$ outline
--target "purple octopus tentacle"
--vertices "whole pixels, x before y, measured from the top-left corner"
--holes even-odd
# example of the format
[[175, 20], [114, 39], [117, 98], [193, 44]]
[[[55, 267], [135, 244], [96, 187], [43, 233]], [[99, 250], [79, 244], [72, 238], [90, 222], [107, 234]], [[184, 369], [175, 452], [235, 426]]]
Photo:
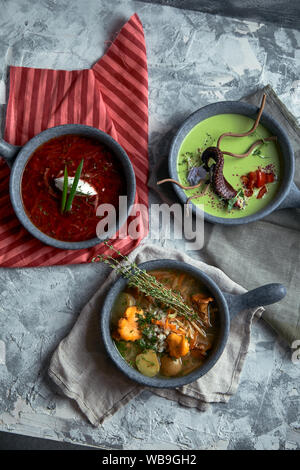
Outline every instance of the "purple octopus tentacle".
[[209, 172], [208, 162], [211, 157], [216, 163], [213, 167], [211, 178], [211, 184], [212, 182], [214, 192], [223, 199], [227, 200], [231, 199], [236, 196], [237, 192], [230, 184], [225, 178], [223, 174], [224, 161], [224, 157], [222, 151], [216, 147], [209, 147], [202, 153], [202, 160], [204, 164], [204, 168]]

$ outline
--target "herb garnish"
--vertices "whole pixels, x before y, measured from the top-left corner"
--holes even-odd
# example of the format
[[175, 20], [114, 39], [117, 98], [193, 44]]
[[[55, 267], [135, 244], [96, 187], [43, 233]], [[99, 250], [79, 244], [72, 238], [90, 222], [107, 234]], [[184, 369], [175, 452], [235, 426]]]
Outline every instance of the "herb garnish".
[[257, 156], [263, 159], [267, 159], [272, 157], [268, 156], [270, 157], [262, 155], [261, 150], [259, 149], [255, 149], [253, 152], [253, 156]]
[[127, 350], [127, 345], [125, 341], [115, 341], [115, 343], [119, 352], [121, 355], [121, 356], [125, 357]]
[[61, 207], [61, 213], [63, 213], [65, 209], [67, 196], [68, 188], [68, 174], [67, 167], [65, 164], [64, 175], [64, 180], [62, 196]]
[[[137, 287], [140, 292], [152, 297], [157, 305], [163, 305], [172, 308], [173, 311], [182, 316], [189, 322], [193, 323], [197, 323], [197, 329], [205, 338], [206, 334], [202, 327], [205, 326], [195, 311], [183, 298], [180, 293], [168, 288], [145, 270], [140, 269], [136, 264], [132, 262], [128, 265], [123, 264], [118, 260], [109, 255], [107, 256], [98, 255], [92, 259], [93, 262], [98, 260], [107, 264], [117, 272], [129, 281], [128, 284], [129, 287]], [[105, 241], [104, 244], [116, 254], [121, 257], [123, 261], [130, 261], [127, 256], [123, 256], [121, 252]]]
[[[67, 212], [71, 210], [72, 206], [72, 203], [75, 196], [76, 191], [82, 171], [84, 160], [83, 158], [77, 168], [73, 182], [67, 202], [64, 202], [64, 207], [63, 212]], [[63, 208], [63, 201], [65, 190], [67, 191], [68, 185], [68, 178], [66, 170], [66, 166], [65, 165], [64, 184], [63, 188], [62, 205]]]
[[235, 204], [238, 200], [240, 198], [245, 198], [245, 196], [244, 192], [242, 188], [240, 188], [237, 193], [236, 196], [229, 200], [228, 199], [228, 203], [227, 207], [228, 211], [231, 211], [233, 208]]

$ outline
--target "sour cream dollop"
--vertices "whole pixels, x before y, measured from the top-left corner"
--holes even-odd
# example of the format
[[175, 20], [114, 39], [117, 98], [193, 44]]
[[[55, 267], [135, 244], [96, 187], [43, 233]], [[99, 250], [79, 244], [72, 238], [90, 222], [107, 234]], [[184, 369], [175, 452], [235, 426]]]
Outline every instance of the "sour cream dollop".
[[[79, 179], [75, 195], [80, 196], [95, 196], [98, 194], [97, 193], [94, 187], [90, 185], [90, 184], [82, 179]], [[60, 191], [63, 191], [64, 181], [64, 176], [57, 178], [54, 179], [55, 185]], [[70, 192], [72, 185], [74, 181], [74, 177], [68, 177], [68, 192]]]

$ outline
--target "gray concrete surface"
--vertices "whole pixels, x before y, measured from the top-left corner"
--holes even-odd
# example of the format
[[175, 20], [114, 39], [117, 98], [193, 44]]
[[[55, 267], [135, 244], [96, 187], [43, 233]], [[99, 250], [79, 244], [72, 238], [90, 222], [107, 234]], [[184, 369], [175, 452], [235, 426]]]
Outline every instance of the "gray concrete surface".
[[[99, 265], [14, 270], [0, 269], [0, 430], [12, 433], [111, 449], [300, 449], [299, 367], [291, 363], [291, 350], [261, 321], [254, 323], [250, 348], [237, 393], [227, 405], [217, 404], [204, 413], [182, 407], [145, 391], [97, 429], [91, 426], [71, 401], [57, 394], [46, 373], [49, 360], [53, 351], [75, 322], [81, 309], [108, 273]], [[238, 99], [269, 82], [289, 109], [300, 119], [300, 31], [274, 26], [138, 2], [93, 0], [56, 1], [0, 0], [0, 97], [2, 124], [5, 114], [5, 84], [9, 65], [72, 69], [89, 67], [103, 54], [110, 39], [132, 13], [138, 12], [145, 28], [149, 64], [150, 162], [165, 154], [169, 136], [184, 118], [203, 105], [222, 99]], [[179, 242], [160, 240], [167, 248]], [[157, 201], [156, 196], [150, 195], [152, 201]]]
[[300, 3], [296, 1], [274, 0], [222, 0], [144, 0], [149, 3], [156, 3], [183, 9], [193, 10], [202, 12], [247, 20], [275, 24], [281, 27], [285, 27], [299, 29]]

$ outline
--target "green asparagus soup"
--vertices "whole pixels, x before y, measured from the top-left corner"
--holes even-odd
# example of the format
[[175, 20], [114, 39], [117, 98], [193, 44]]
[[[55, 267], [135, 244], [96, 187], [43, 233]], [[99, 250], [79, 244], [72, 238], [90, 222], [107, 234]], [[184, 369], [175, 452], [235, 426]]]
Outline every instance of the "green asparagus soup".
[[[204, 195], [191, 201], [195, 205], [204, 205], [205, 212], [212, 215], [225, 218], [239, 218], [251, 215], [267, 206], [275, 196], [280, 186], [281, 166], [280, 150], [276, 142], [264, 142], [255, 148], [248, 157], [240, 158], [224, 155], [224, 164], [223, 175], [236, 191], [244, 190], [241, 177], [260, 169], [264, 172], [272, 172], [275, 176], [274, 181], [265, 185], [265, 194], [258, 199], [259, 189], [255, 189], [251, 197], [244, 197], [244, 208], [240, 209], [235, 207], [231, 208], [214, 193], [210, 184]], [[178, 178], [180, 183], [185, 186], [191, 185], [188, 179], [190, 169], [195, 166], [202, 166], [201, 154], [207, 147], [216, 146], [220, 135], [227, 132], [244, 133], [251, 129], [255, 121], [247, 116], [236, 114], [221, 114], [209, 118], [196, 125], [188, 134], [183, 141], [179, 151], [177, 164]], [[272, 134], [263, 126], [259, 124], [255, 132], [249, 136], [243, 137], [224, 137], [220, 146], [221, 150], [237, 154], [242, 154], [247, 152], [249, 148], [256, 140], [268, 138]], [[199, 188], [192, 190], [184, 190], [187, 198], [200, 192]]]

